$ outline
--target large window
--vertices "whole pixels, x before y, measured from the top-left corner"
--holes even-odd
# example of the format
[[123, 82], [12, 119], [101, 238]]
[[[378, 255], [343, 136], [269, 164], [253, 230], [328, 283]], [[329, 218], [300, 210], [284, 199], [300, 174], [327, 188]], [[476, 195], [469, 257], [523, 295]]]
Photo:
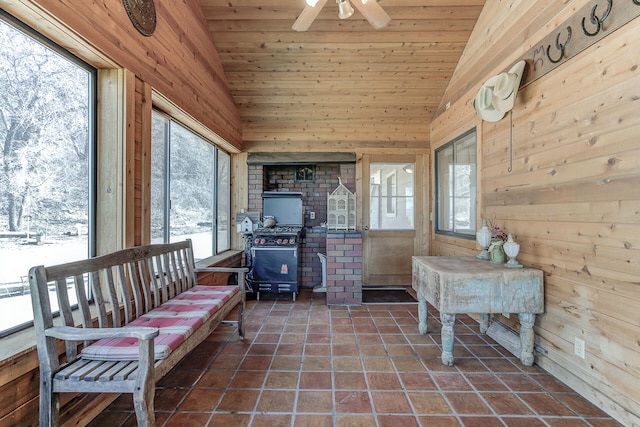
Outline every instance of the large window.
[[154, 110], [152, 120], [152, 169], [151, 192], [151, 242], [173, 242], [190, 238], [194, 246], [194, 256], [199, 260], [229, 249], [230, 175], [230, 157], [216, 148], [213, 144], [160, 112]]
[[467, 238], [475, 238], [476, 210], [476, 133], [474, 128], [436, 150], [435, 158], [436, 178], [436, 232], [455, 235]]
[[30, 267], [37, 265], [51, 265], [93, 256], [93, 212], [95, 141], [95, 91], [96, 71], [67, 52], [6, 16], [0, 10], [0, 337], [30, 324], [33, 320], [27, 275]]
[[217, 196], [217, 252], [221, 252], [230, 249], [230, 225], [229, 221], [230, 209], [230, 155], [219, 150], [217, 152], [218, 161], [216, 190]]

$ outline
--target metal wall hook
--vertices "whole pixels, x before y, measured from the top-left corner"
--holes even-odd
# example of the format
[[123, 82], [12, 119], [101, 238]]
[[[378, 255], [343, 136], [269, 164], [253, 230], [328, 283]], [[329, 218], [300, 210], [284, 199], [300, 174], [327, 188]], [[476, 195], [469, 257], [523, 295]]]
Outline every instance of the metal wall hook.
[[560, 62], [564, 57], [566, 48], [569, 44], [571, 40], [572, 34], [572, 28], [569, 26], [567, 26], [567, 31], [568, 35], [564, 44], [560, 43], [560, 37], [561, 33], [558, 33], [556, 39], [556, 47], [560, 52], [560, 56], [557, 60], [550, 57], [550, 51], [551, 45], [548, 45], [546, 52], [548, 58], [550, 62], [555, 63], [553, 64]]
[[[593, 24], [596, 25], [596, 30], [592, 33], [587, 30], [585, 25], [586, 17], [583, 17], [582, 21], [582, 25], [583, 33], [588, 36], [594, 36], [598, 34], [602, 28], [604, 23], [608, 17], [612, 9], [613, 0], [608, 0], [608, 7], [604, 14], [602, 18], [601, 18], [596, 15], [596, 11], [598, 6], [597, 4], [593, 7], [591, 11], [591, 15], [590, 19]], [[632, 0], [635, 2], [640, 0]], [[636, 3], [636, 4], [640, 4], [640, 3]]]

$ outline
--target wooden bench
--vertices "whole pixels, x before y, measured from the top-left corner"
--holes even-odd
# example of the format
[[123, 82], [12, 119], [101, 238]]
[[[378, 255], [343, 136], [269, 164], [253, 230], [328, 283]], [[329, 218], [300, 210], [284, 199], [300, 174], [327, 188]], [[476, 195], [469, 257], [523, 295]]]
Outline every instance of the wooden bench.
[[[176, 243], [150, 245], [125, 249], [103, 256], [49, 267], [35, 266], [29, 272], [40, 373], [40, 426], [55, 426], [59, 424], [59, 392], [132, 393], [138, 426], [154, 426], [154, 404], [155, 383], [210, 334], [239, 303], [238, 332], [243, 337], [244, 288], [246, 268], [195, 268], [191, 240]], [[196, 276], [197, 272], [215, 272], [234, 273], [238, 275], [238, 286], [197, 286]]]

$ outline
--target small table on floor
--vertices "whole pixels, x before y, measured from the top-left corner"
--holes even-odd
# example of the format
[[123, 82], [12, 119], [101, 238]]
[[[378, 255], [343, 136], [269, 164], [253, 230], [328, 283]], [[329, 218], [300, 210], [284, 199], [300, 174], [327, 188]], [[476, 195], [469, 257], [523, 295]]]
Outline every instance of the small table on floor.
[[533, 351], [534, 341], [533, 327], [536, 313], [544, 312], [543, 289], [543, 271], [530, 268], [513, 269], [472, 257], [414, 256], [412, 260], [412, 286], [418, 296], [419, 320], [419, 332], [427, 334], [427, 301], [440, 311], [442, 344], [442, 363], [451, 367], [454, 362], [453, 352], [454, 334], [453, 328], [456, 313], [480, 313], [480, 332], [485, 333], [489, 326], [489, 313], [518, 313], [520, 322], [521, 362], [530, 367], [534, 361]]

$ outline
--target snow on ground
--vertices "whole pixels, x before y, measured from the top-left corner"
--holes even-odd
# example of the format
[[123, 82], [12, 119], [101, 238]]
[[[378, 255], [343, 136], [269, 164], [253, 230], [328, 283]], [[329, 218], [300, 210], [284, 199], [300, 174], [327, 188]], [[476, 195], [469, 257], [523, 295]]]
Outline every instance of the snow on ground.
[[28, 287], [28, 273], [30, 268], [37, 265], [53, 265], [87, 257], [87, 235], [63, 238], [58, 240], [49, 240], [39, 245], [29, 244], [23, 239], [0, 239], [0, 331], [33, 320], [31, 301], [28, 291], [24, 295], [2, 298], [2, 294], [7, 292], [6, 288], [11, 284], [15, 285], [22, 282]]
[[[41, 244], [29, 244], [26, 239], [12, 238], [0, 238], [0, 331], [31, 321], [33, 317], [30, 296], [28, 290], [28, 273], [30, 268], [37, 265], [49, 266], [86, 258], [88, 253], [87, 235], [61, 237], [57, 239], [49, 239]], [[211, 252], [211, 236], [209, 232], [172, 237], [172, 241], [178, 241], [191, 237], [193, 243], [195, 255], [197, 259], [199, 254], [207, 254]], [[13, 289], [18, 288], [22, 282], [26, 291], [24, 295], [5, 297], [9, 287]], [[52, 294], [52, 305], [57, 304]]]

